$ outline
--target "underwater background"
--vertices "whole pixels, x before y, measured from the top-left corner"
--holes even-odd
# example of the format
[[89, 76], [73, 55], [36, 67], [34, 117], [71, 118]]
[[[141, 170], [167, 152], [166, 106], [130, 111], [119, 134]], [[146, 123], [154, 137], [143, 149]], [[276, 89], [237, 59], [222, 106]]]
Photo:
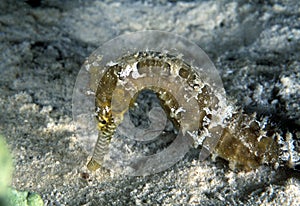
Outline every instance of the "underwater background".
[[[97, 48], [109, 40], [119, 35], [142, 30], [160, 30], [178, 34], [197, 44], [207, 53], [219, 72], [228, 98], [248, 114], [257, 113], [258, 118], [264, 117], [272, 121], [279, 131], [293, 133], [296, 143], [295, 151], [300, 151], [300, 6], [299, 0], [278, 1], [274, 0], [204, 1], [156, 0], [130, 1], [70, 0], [63, 1], [49, 0], [0, 0], [0, 133], [5, 141], [13, 159], [13, 172], [10, 186], [17, 191], [40, 195], [45, 205], [244, 205], [300, 205], [300, 171], [281, 167], [277, 169], [264, 165], [253, 171], [232, 171], [225, 160], [209, 158], [201, 163], [198, 159], [199, 151], [191, 150], [182, 160], [166, 171], [144, 177], [131, 177], [115, 175], [106, 171], [91, 172], [85, 167], [89, 157], [75, 135], [75, 129], [72, 119], [72, 95], [77, 75], [85, 59]], [[25, 198], [31, 196], [26, 193]]]

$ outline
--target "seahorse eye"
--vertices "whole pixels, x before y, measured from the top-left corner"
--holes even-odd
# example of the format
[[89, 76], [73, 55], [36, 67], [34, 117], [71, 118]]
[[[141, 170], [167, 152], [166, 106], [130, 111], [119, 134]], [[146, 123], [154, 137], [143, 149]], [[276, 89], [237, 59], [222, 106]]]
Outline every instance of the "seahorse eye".
[[98, 126], [101, 131], [104, 127], [106, 127], [108, 122], [109, 122], [107, 117], [100, 115], [102, 116], [98, 116]]

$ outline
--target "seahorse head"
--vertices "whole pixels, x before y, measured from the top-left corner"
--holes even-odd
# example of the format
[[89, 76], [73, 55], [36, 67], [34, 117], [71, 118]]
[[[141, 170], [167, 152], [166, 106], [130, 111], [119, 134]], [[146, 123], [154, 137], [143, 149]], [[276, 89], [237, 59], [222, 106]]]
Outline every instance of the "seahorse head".
[[115, 126], [111, 110], [108, 104], [106, 105], [101, 105], [101, 106], [96, 108], [96, 116], [97, 124], [99, 131], [105, 132], [109, 132], [113, 130], [115, 127]]

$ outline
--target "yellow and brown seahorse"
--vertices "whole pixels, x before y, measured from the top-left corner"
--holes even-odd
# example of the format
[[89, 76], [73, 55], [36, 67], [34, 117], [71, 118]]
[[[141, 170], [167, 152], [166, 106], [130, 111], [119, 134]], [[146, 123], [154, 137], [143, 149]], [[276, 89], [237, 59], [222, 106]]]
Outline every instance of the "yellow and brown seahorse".
[[99, 134], [97, 142], [92, 160], [88, 163], [88, 168], [92, 170], [96, 169], [101, 165], [104, 156], [107, 152], [109, 143], [118, 125], [122, 122], [124, 113], [129, 109], [138, 93], [146, 89], [151, 90], [156, 93], [161, 102], [162, 106], [169, 118], [177, 129], [182, 131], [183, 135], [192, 142], [193, 137], [198, 135], [204, 127], [208, 127], [209, 124], [204, 122], [210, 119], [210, 111], [216, 107], [218, 102], [216, 98], [209, 89], [209, 85], [205, 84], [192, 69], [188, 64], [176, 57], [161, 53], [148, 51], [149, 52], [140, 52], [122, 57], [113, 65], [108, 67], [106, 72], [100, 80], [97, 88], [95, 101]]
[[[88, 169], [93, 171], [100, 168], [108, 151], [110, 142], [117, 128], [122, 122], [125, 114], [133, 104], [138, 94], [145, 89], [153, 91], [157, 96], [165, 113], [176, 129], [180, 131], [178, 135], [180, 140], [170, 154], [175, 154], [179, 144], [188, 148], [193, 146], [201, 149], [200, 159], [204, 159], [212, 152], [228, 161], [231, 168], [247, 170], [254, 169], [263, 164], [271, 164], [277, 167], [286, 161], [291, 168], [298, 164], [300, 155], [296, 152], [293, 161], [291, 152], [295, 152], [290, 149], [284, 150], [293, 141], [289, 138], [290, 142], [286, 141], [266, 122], [257, 121], [255, 116], [250, 116], [234, 110], [232, 106], [227, 104], [224, 94], [218, 90], [212, 81], [207, 82], [200, 72], [207, 72], [193, 65], [192, 61], [185, 61], [184, 55], [173, 55], [165, 51], [156, 51], [147, 49], [143, 51], [128, 52], [101, 66], [102, 57], [95, 54], [91, 56], [86, 64], [91, 72], [90, 83], [95, 92], [95, 110], [98, 133], [98, 137], [91, 160], [87, 164]], [[101, 75], [95, 73], [100, 70], [102, 71]], [[201, 60], [205, 66], [205, 60]], [[283, 157], [286, 153], [288, 157]]]

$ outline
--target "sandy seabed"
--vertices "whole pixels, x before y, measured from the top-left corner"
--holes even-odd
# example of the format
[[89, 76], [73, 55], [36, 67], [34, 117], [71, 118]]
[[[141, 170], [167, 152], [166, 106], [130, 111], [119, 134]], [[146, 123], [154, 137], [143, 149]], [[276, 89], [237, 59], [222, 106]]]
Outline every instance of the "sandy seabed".
[[20, 190], [34, 191], [41, 195], [46, 205], [300, 205], [300, 191], [299, 172], [284, 168], [275, 169], [271, 167], [264, 166], [249, 172], [235, 172], [230, 170], [227, 163], [219, 159], [214, 161], [210, 158], [202, 162], [197, 160], [198, 152], [193, 150], [179, 163], [164, 172], [144, 177], [121, 177], [103, 170], [92, 173], [85, 168], [88, 155], [77, 140], [72, 122], [72, 93], [76, 78], [82, 64], [92, 51], [105, 42], [121, 34], [142, 30], [159, 30], [177, 33], [198, 44], [210, 57], [219, 71], [228, 97], [249, 114], [255, 112], [260, 116], [269, 117], [272, 121], [277, 122], [280, 130], [296, 132], [299, 139], [300, 127], [300, 4], [297, 0], [291, 1], [219, 1], [146, 1], [78, 1], [52, 1], [48, 0], [23, 2], [3, 0], [0, 5], [0, 131], [5, 137], [14, 157], [15, 169], [12, 186]]

